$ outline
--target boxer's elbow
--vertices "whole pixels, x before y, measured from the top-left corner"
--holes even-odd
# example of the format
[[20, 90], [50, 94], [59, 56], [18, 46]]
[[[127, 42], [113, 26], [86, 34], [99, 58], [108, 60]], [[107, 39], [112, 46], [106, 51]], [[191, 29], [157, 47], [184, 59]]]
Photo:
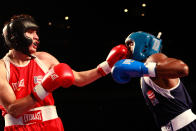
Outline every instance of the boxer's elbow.
[[73, 84], [74, 85], [78, 87], [82, 87], [88, 84], [87, 82], [81, 79], [76, 79], [75, 77], [75, 80]]
[[189, 67], [186, 65], [184, 65], [183, 68], [183, 72], [184, 76], [188, 76], [189, 74]]
[[7, 113], [11, 115], [16, 118], [18, 118], [21, 114], [19, 110], [18, 110], [14, 104], [10, 104], [12, 105], [9, 105], [7, 109]]
[[181, 77], [188, 76], [189, 74], [189, 69], [188, 65], [181, 61], [179, 63], [180, 65], [179, 66], [181, 67], [179, 72], [180, 72]]
[[73, 76], [75, 77], [75, 81], [74, 81], [73, 85], [78, 87], [82, 87], [86, 85], [84, 81], [79, 77], [77, 75]]
[[81, 83], [76, 83], [78, 82], [74, 83], [74, 85], [78, 87], [82, 87], [86, 85], [87, 84]]

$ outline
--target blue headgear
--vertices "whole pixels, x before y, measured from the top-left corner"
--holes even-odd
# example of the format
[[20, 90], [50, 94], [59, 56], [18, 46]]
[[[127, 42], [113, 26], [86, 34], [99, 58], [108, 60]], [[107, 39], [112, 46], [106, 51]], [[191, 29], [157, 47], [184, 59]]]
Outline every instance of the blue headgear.
[[135, 43], [135, 46], [133, 52], [133, 59], [140, 61], [142, 61], [146, 59], [148, 57], [153, 54], [158, 53], [160, 52], [162, 44], [161, 46], [161, 44], [162, 40], [158, 38], [155, 37], [155, 36], [148, 33], [143, 32], [139, 31], [140, 32], [134, 32], [132, 33], [126, 38], [125, 43], [129, 43], [127, 42], [131, 40]]

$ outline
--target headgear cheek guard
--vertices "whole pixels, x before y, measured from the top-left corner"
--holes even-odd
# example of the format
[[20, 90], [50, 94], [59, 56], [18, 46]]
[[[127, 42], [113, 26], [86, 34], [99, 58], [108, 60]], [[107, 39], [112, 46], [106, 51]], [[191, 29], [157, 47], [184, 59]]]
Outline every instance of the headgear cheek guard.
[[31, 29], [38, 30], [39, 27], [38, 26], [35, 22], [35, 21], [29, 18], [22, 18], [20, 19], [14, 20], [7, 24], [3, 29], [3, 34], [5, 41], [5, 42], [10, 49], [14, 49], [30, 56], [31, 56], [29, 51], [29, 47], [32, 43], [32, 39], [26, 36], [25, 33], [28, 29]]
[[139, 31], [140, 32], [134, 32], [132, 33], [126, 38], [125, 43], [126, 43], [131, 40], [132, 41], [136, 44], [135, 45], [132, 56], [134, 57], [132, 58], [139, 61], [143, 61], [144, 60], [151, 55], [157, 53], [159, 53], [161, 49], [162, 45], [162, 40], [158, 38], [155, 37], [155, 36], [148, 33], [143, 32]]

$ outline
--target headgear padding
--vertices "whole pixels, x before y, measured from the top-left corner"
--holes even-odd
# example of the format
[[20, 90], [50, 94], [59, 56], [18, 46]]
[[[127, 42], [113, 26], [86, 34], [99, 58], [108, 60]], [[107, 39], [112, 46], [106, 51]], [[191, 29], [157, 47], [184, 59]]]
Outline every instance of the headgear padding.
[[134, 32], [132, 33], [126, 38], [125, 43], [126, 43], [131, 40], [132, 41], [136, 44], [135, 45], [133, 52], [133, 59], [141, 61], [145, 60], [146, 58], [153, 54], [158, 53], [160, 52], [162, 44], [161, 46], [161, 44], [162, 40], [158, 38], [155, 37], [155, 36], [148, 33], [139, 31], [140, 32]]
[[3, 30], [3, 34], [5, 41], [5, 42], [10, 49], [14, 49], [30, 56], [29, 47], [32, 43], [32, 39], [26, 36], [25, 33], [28, 29], [33, 29], [38, 30], [39, 27], [38, 26], [33, 19], [29, 18], [21, 18], [14, 20], [9, 23], [8, 24], [4, 26]]

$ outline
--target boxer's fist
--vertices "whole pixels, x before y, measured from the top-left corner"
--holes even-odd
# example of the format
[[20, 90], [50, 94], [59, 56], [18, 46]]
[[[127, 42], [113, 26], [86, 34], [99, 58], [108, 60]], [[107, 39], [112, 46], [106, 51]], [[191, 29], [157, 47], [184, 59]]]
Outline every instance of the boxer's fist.
[[118, 60], [120, 61], [116, 62], [112, 69], [112, 76], [115, 81], [119, 83], [125, 83], [129, 82], [131, 78], [136, 77], [141, 77], [146, 76], [155, 77], [155, 73], [156, 63], [152, 62], [144, 63], [134, 60], [130, 59], [124, 59], [122, 60]]
[[100, 75], [104, 76], [110, 73], [111, 71], [111, 69], [115, 63], [119, 60], [124, 59], [127, 57], [128, 51], [127, 47], [125, 45], [121, 44], [119, 45], [118, 45], [112, 48], [112, 49], [107, 57], [106, 61], [105, 61], [98, 65], [98, 71], [102, 74]]
[[34, 96], [38, 101], [42, 100], [47, 96], [49, 92], [51, 92], [60, 87], [62, 87], [66, 88], [72, 85], [74, 81], [74, 76], [72, 70], [67, 64], [61, 63], [55, 66], [50, 70], [49, 71], [44, 77], [41, 83], [33, 88], [32, 93]]

